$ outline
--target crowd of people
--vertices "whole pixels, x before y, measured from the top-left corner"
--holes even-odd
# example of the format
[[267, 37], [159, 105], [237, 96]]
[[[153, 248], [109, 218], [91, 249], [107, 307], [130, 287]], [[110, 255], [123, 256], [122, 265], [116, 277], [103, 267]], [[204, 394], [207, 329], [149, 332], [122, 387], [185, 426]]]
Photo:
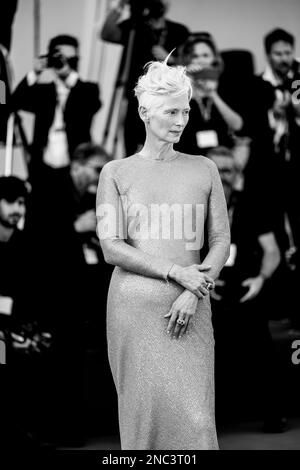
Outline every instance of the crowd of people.
[[[300, 79], [300, 63], [295, 56], [295, 39], [292, 33], [277, 27], [265, 35], [266, 69], [261, 75], [255, 75], [252, 54], [248, 51], [220, 51], [213, 36], [207, 31], [191, 32], [187, 26], [167, 20], [167, 1], [161, 0], [129, 1], [130, 19], [122, 20], [122, 13], [128, 2], [121, 0], [111, 9], [99, 33], [99, 39], [124, 45], [118, 78], [123, 78], [126, 112], [123, 117], [125, 146], [124, 158], [139, 153], [145, 140], [145, 127], [137, 111], [137, 102], [133, 90], [146, 62], [168, 60], [168, 65], [184, 65], [192, 84], [189, 118], [181, 139], [174, 147], [176, 151], [192, 155], [201, 155], [217, 164], [226, 200], [231, 231], [230, 255], [210, 294], [216, 343], [216, 392], [217, 416], [234, 405], [245, 391], [255, 394], [266, 433], [285, 430], [286, 418], [284, 380], [269, 328], [269, 320], [288, 321], [290, 339], [300, 338], [300, 317], [295, 306], [299, 276], [299, 214], [297, 207], [300, 135], [300, 101], [295, 98], [295, 82]], [[15, 176], [0, 176], [0, 328], [7, 345], [7, 361], [12, 367], [7, 392], [7, 432], [5, 437], [26, 446], [37, 446], [44, 442], [65, 445], [82, 445], [84, 441], [84, 392], [86, 351], [89, 346], [98, 348], [104, 359], [99, 372], [103, 393], [112, 403], [101, 425], [108, 426], [114, 400], [106, 350], [106, 303], [112, 267], [105, 262], [96, 233], [95, 199], [99, 176], [104, 166], [115, 158], [91, 139], [91, 125], [106, 96], [101, 96], [98, 84], [82, 80], [78, 72], [79, 44], [75, 37], [63, 34], [50, 39], [47, 55], [37, 58], [33, 68], [15, 88], [7, 103], [8, 112], [28, 111], [35, 117], [27, 182]], [[0, 35], [2, 54], [8, 54], [10, 45]], [[203, 253], [209, 248], [204, 242]]]

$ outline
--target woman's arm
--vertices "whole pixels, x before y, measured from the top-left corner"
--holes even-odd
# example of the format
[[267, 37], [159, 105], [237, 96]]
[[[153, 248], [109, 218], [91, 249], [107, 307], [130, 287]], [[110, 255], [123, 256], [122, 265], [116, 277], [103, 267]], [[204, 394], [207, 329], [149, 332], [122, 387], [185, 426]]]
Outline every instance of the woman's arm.
[[167, 279], [168, 275], [173, 263], [167, 259], [153, 256], [146, 253], [130, 245], [126, 241], [126, 228], [125, 223], [121, 196], [119, 192], [115, 178], [116, 161], [107, 164], [103, 167], [100, 176], [97, 194], [97, 208], [96, 212], [97, 218], [97, 231], [104, 257], [107, 263], [118, 266], [130, 271], [147, 276], [156, 278]]
[[273, 232], [269, 232], [258, 237], [258, 240], [263, 252], [261, 267], [259, 275], [265, 279], [271, 278], [280, 263], [281, 257], [280, 252], [275, 236]]
[[[99, 182], [97, 197], [97, 230], [101, 246], [105, 260], [108, 263], [145, 276], [167, 280], [169, 277], [201, 298], [207, 293], [206, 282], [214, 282], [209, 276], [201, 272], [203, 266], [199, 265], [194, 265], [183, 267], [174, 264], [169, 259], [154, 256], [132, 246], [126, 242], [126, 237], [127, 225], [123, 208], [124, 199], [121, 197], [115, 177], [118, 162], [114, 161], [105, 165], [101, 172]], [[176, 273], [176, 276], [170, 276], [173, 269]]]
[[211, 190], [208, 201], [207, 226], [209, 251], [202, 263], [211, 267], [207, 274], [213, 278], [214, 280], [218, 278], [219, 274], [225, 263], [229, 255], [230, 245], [230, 232], [226, 202], [222, 185], [218, 170], [214, 162], [207, 160], [208, 164], [210, 165], [211, 177]]
[[273, 232], [269, 232], [259, 236], [258, 240], [263, 252], [260, 271], [256, 277], [249, 278], [243, 281], [242, 285], [245, 287], [249, 287], [249, 289], [245, 295], [240, 299], [240, 302], [244, 302], [248, 300], [252, 299], [258, 295], [262, 289], [266, 280], [272, 277], [272, 276], [279, 265], [281, 257], [279, 248], [277, 244], [276, 239]]
[[124, 6], [124, 2], [119, 2], [121, 3], [111, 10], [108, 14], [99, 34], [100, 38], [105, 41], [120, 44], [122, 40], [122, 31], [118, 23], [122, 14]]
[[240, 131], [243, 126], [243, 120], [240, 115], [230, 108], [220, 96], [216, 90], [212, 91], [210, 95], [213, 101], [219, 112], [228, 126], [228, 127], [234, 131]]

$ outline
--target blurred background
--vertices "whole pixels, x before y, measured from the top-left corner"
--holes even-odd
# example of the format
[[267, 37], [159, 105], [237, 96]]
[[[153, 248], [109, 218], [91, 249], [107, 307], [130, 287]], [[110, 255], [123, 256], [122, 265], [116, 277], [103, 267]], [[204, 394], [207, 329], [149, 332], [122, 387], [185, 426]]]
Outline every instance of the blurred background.
[[[300, 138], [300, 102], [292, 97], [300, 76], [300, 2], [296, 0], [171, 0], [167, 2], [152, 0], [1, 0], [0, 77], [6, 84], [6, 104], [0, 104], [0, 255], [4, 261], [0, 281], [0, 339], [7, 343], [7, 366], [10, 370], [5, 392], [8, 405], [7, 428], [1, 441], [28, 447], [119, 449], [116, 395], [107, 359], [105, 332], [105, 301], [112, 268], [105, 264], [96, 236], [95, 195], [99, 175], [105, 162], [137, 152], [143, 140], [132, 90], [143, 64], [152, 59], [163, 59], [176, 46], [170, 65], [185, 64], [193, 82], [194, 100], [189, 124], [178, 149], [190, 153], [205, 155], [215, 161], [221, 174], [234, 236], [231, 255], [212, 301], [216, 342], [216, 413], [221, 449], [300, 449], [299, 368], [297, 350], [300, 346], [300, 323], [297, 294], [299, 286], [299, 216], [297, 205]], [[249, 302], [239, 303], [248, 286]], [[231, 293], [238, 284], [240, 298]]]

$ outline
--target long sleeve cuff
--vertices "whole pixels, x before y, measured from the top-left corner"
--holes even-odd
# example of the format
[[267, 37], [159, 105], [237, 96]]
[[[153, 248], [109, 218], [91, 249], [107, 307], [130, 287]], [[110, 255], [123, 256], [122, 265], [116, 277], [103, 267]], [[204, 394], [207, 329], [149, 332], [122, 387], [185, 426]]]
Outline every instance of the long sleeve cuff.
[[26, 78], [27, 78], [27, 82], [29, 86], [30, 86], [34, 85], [37, 81], [37, 75], [35, 71], [34, 70], [30, 70], [32, 71], [29, 71]]

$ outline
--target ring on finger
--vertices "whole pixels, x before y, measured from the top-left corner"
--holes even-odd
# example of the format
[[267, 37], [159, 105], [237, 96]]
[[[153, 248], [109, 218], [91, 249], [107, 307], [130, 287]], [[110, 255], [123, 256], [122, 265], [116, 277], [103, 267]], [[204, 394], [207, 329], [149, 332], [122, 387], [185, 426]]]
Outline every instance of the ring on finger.
[[176, 323], [181, 326], [185, 325], [185, 320], [183, 319], [177, 319]]

